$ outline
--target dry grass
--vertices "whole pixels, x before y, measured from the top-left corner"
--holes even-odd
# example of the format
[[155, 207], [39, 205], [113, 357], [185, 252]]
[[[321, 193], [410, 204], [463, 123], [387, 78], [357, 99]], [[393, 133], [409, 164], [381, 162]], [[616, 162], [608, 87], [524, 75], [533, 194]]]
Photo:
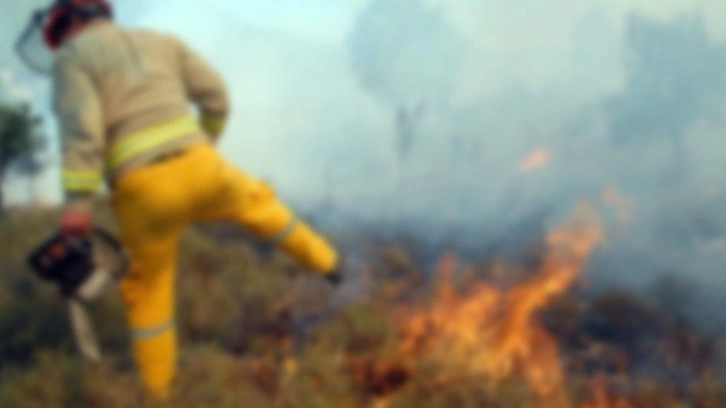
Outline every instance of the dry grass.
[[[396, 284], [420, 285], [422, 279], [403, 248], [382, 249], [374, 280], [381, 282], [366, 300], [347, 307], [311, 329], [305, 337], [300, 325], [325, 310], [329, 293], [319, 281], [305, 274], [283, 257], [263, 258], [242, 242], [219, 244], [197, 230], [186, 235], [180, 262], [178, 308], [181, 343], [180, 369], [169, 406], [178, 407], [464, 407], [518, 408], [523, 407], [561, 407], [557, 401], [539, 402], [525, 384], [513, 380], [493, 390], [484, 378], [462, 376], [455, 379], [440, 379], [436, 364], [429, 361], [397, 358], [393, 355], [399, 335], [391, 315], [401, 300]], [[107, 359], [99, 366], [88, 366], [80, 362], [74, 350], [62, 301], [47, 285], [34, 278], [25, 267], [23, 254], [53, 229], [55, 213], [19, 215], [0, 219], [0, 258], [3, 262], [0, 277], [0, 408], [64, 407], [114, 408], [151, 406], [143, 397], [130, 356], [122, 308], [118, 296], [111, 296], [92, 311]], [[564, 344], [572, 344], [574, 356], [596, 343], [602, 350], [628, 354], [632, 343], [591, 338], [582, 322], [593, 310], [605, 318], [613, 332], [624, 337], [633, 326], [649, 322], [653, 331], [667, 337], [672, 324], [656, 309], [626, 295], [612, 294], [584, 307], [564, 298], [550, 311], [554, 322], [548, 326]], [[690, 387], [660, 381], [630, 380], [625, 394], [630, 408], [726, 407], [726, 389], [717, 371], [710, 376], [702, 376]], [[586, 374], [572, 375], [569, 392], [580, 402], [591, 398]], [[113, 227], [104, 214], [102, 224]], [[619, 408], [615, 402], [601, 407]], [[694, 359], [693, 352], [683, 359]]]

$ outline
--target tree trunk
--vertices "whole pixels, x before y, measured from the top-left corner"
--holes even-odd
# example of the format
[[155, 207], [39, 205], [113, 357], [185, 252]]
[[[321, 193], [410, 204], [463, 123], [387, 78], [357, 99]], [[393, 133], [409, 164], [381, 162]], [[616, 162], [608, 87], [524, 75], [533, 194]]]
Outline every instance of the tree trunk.
[[38, 188], [37, 190], [38, 178], [39, 178], [37, 174], [31, 174], [28, 178], [28, 204], [32, 206], [38, 205]]
[[5, 207], [4, 186], [4, 182], [3, 184], [2, 179], [0, 176], [0, 217], [1, 217], [6, 214], [5, 213]]
[[0, 216], [1, 216], [5, 215], [6, 211], [5, 204], [6, 206], [5, 199], [4, 190], [5, 184], [5, 180], [6, 170], [4, 166], [0, 166]]

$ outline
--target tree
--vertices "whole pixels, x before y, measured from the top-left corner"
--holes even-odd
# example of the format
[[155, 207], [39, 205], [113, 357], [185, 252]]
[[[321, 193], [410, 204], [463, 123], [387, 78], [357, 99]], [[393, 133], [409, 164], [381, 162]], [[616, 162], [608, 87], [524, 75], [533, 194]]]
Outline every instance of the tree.
[[715, 44], [709, 37], [701, 17], [684, 18], [670, 22], [654, 22], [635, 14], [628, 19], [626, 33], [626, 44], [628, 67], [625, 90], [620, 94], [608, 99], [603, 103], [615, 144], [621, 145], [646, 141], [651, 137], [664, 137], [669, 139], [673, 152], [671, 176], [684, 177], [688, 167], [686, 147], [684, 141], [685, 132], [698, 120], [708, 114], [722, 111], [726, 88], [726, 49], [720, 44]]
[[37, 129], [42, 122], [41, 118], [32, 114], [30, 106], [26, 104], [20, 105], [0, 105], [0, 213], [5, 207], [4, 196], [1, 188], [4, 183], [9, 172], [13, 170], [21, 174], [35, 176], [42, 168], [41, 161], [36, 155], [38, 151], [44, 147], [45, 139]]
[[358, 17], [348, 43], [352, 66], [361, 86], [381, 102], [391, 107], [394, 111], [397, 140], [395, 144], [399, 160], [403, 161], [414, 146], [419, 123], [423, 118], [424, 109], [429, 110], [446, 104], [457, 77], [457, 71], [463, 58], [464, 44], [458, 33], [446, 21], [441, 11], [428, 6], [421, 0], [374, 0]]
[[45, 140], [39, 137], [36, 149], [35, 154], [23, 155], [16, 161], [12, 167], [14, 171], [23, 176], [28, 178], [28, 196], [30, 201], [34, 203], [38, 201], [38, 179], [52, 162], [44, 158], [38, 157], [37, 151], [45, 148]]

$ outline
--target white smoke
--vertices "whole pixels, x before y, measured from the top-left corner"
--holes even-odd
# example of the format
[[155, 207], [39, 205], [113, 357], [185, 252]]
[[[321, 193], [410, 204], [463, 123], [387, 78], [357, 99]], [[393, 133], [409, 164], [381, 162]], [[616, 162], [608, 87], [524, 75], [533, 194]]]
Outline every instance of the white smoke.
[[[601, 102], [628, 91], [627, 27], [633, 11], [655, 24], [677, 21], [683, 13], [700, 12], [708, 39], [717, 45], [726, 42], [726, 4], [720, 0], [635, 0], [483, 2], [479, 0], [440, 0], [428, 2], [443, 8], [445, 21], [462, 38], [462, 59], [452, 76], [447, 103], [426, 102], [407, 161], [400, 167], [396, 150], [396, 107], [379, 99], [361, 83], [353, 68], [349, 37], [355, 28], [356, 16], [372, 4], [372, 0], [347, 3], [312, 2], [303, 15], [298, 6], [282, 1], [274, 19], [269, 5], [262, 13], [251, 4], [228, 1], [202, 3], [181, 1], [156, 2], [132, 0], [117, 3], [121, 23], [173, 32], [186, 40], [219, 69], [230, 86], [234, 113], [221, 145], [224, 154], [240, 168], [270, 180], [282, 196], [309, 210], [332, 198], [338, 212], [366, 218], [399, 217], [430, 225], [445, 224], [479, 228], [471, 239], [501, 239], [513, 234], [514, 227], [533, 214], [567, 213], [580, 198], [599, 198], [604, 188], [614, 185], [633, 201], [626, 233], [615, 236], [599, 263], [603, 271], [646, 278], [671, 267], [718, 282], [723, 253], [726, 205], [723, 188], [725, 143], [722, 135], [724, 106], [699, 108], [683, 132], [689, 166], [689, 177], [678, 185], [662, 178], [671, 158], [670, 146], [661, 138], [646, 138], [644, 143], [615, 147]], [[428, 53], [415, 53], [402, 69], [413, 72], [420, 67], [430, 67], [446, 55], [431, 46]], [[550, 153], [550, 162], [530, 172], [520, 172], [520, 162], [539, 148]], [[437, 90], [441, 84], [416, 83], [436, 76], [408, 75], [406, 86]], [[392, 32], [378, 34], [394, 47], [401, 37]], [[672, 110], [666, 117], [676, 117], [680, 110]], [[628, 127], [631, 131], [641, 125], [634, 121]]]

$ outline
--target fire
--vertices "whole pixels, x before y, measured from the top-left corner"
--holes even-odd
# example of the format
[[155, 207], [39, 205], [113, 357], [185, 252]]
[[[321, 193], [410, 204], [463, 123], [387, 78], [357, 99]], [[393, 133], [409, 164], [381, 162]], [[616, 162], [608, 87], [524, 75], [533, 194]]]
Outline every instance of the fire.
[[434, 300], [430, 305], [408, 316], [403, 325], [403, 340], [399, 348], [402, 355], [429, 359], [436, 363], [443, 382], [462, 376], [480, 376], [487, 379], [490, 385], [496, 386], [509, 379], [523, 377], [540, 397], [559, 398], [564, 394], [564, 373], [560, 360], [557, 342], [537, 320], [537, 314], [544, 309], [553, 298], [567, 291], [574, 283], [596, 245], [603, 239], [601, 224], [592, 206], [584, 205], [578, 209], [568, 226], [548, 234], [547, 252], [541, 265], [531, 279], [509, 290], [503, 290], [489, 283], [480, 283], [461, 294], [451, 282], [451, 276], [456, 268], [456, 262], [450, 255], [443, 259], [438, 272], [439, 282]]
[[524, 159], [520, 162], [519, 167], [520, 171], [525, 172], [530, 172], [546, 166], [550, 163], [552, 156], [550, 151], [543, 148], [539, 148], [531, 153]]
[[596, 380], [590, 384], [591, 394], [592, 396], [590, 401], [584, 404], [579, 408], [635, 408], [625, 397], [616, 397], [610, 394], [602, 382]]

